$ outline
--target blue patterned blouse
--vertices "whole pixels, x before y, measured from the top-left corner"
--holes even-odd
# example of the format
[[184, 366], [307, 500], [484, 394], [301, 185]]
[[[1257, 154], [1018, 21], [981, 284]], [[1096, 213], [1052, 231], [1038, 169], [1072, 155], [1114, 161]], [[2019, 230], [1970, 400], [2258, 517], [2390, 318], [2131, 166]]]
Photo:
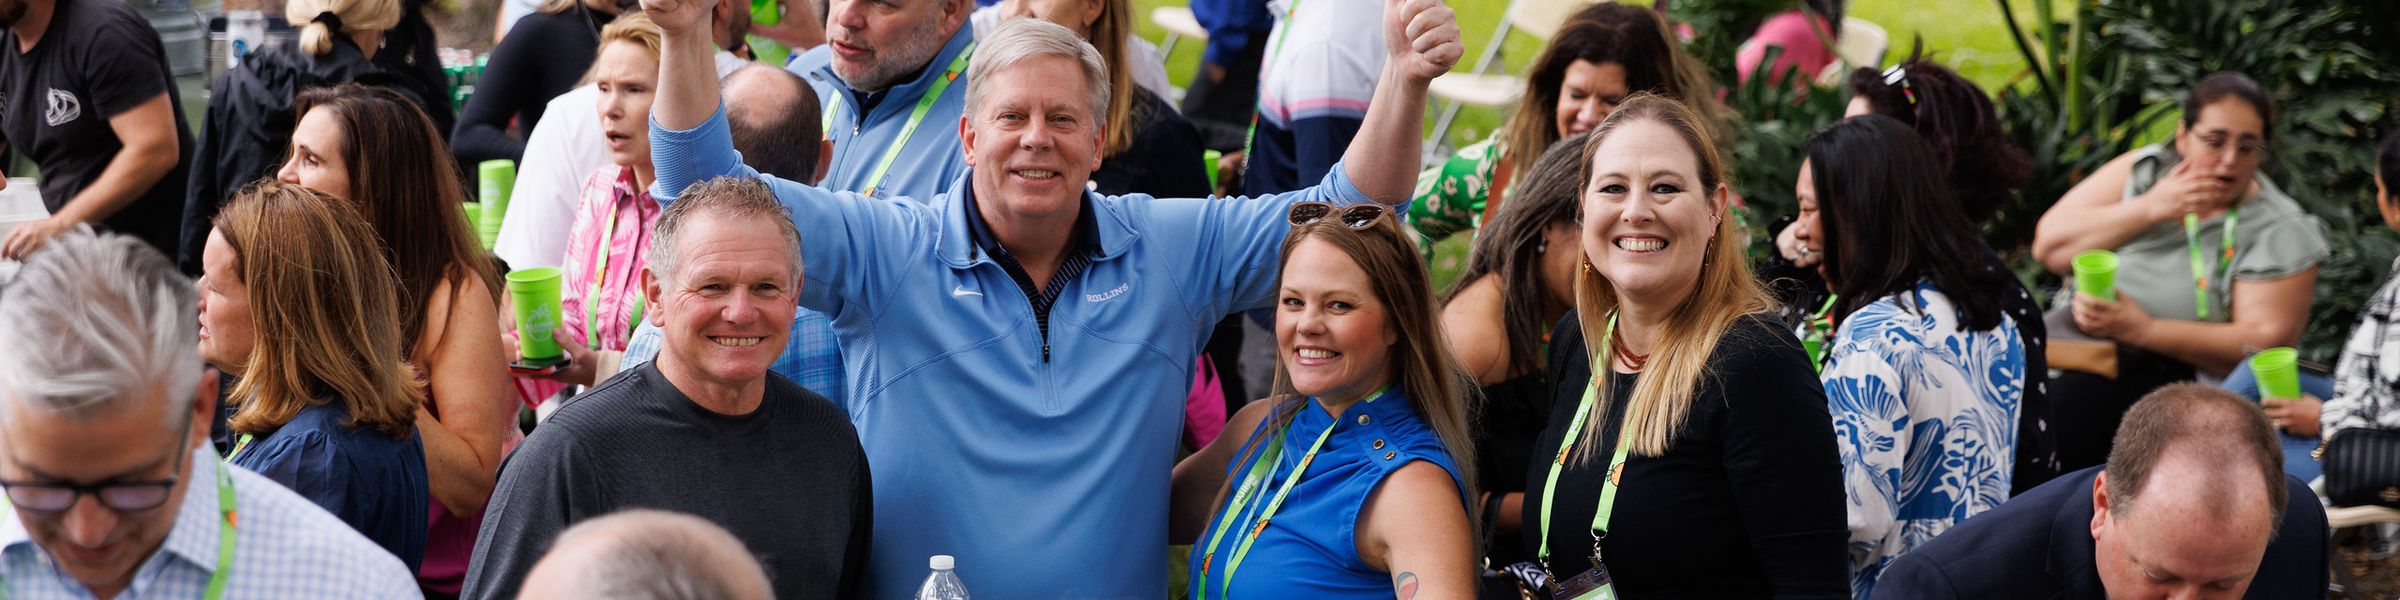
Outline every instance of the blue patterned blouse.
[[1971, 516], [1996, 507], [2008, 498], [2015, 453], [2018, 416], [2026, 385], [2025, 348], [2011, 318], [1986, 331], [1963, 331], [1956, 307], [1929, 283], [1920, 282], [1914, 291], [1882, 298], [1847, 316], [1839, 326], [1827, 366], [1821, 374], [1844, 466], [1853, 597], [1868, 598], [1881, 571], [1895, 558]]

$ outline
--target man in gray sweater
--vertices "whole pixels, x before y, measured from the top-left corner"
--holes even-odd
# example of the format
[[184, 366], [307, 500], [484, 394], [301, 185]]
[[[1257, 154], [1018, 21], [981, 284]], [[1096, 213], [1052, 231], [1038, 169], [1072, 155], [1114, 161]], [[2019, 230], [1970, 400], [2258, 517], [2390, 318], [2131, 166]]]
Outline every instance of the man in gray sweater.
[[858, 595], [868, 555], [872, 503], [867, 462], [847, 414], [821, 396], [768, 371], [785, 345], [802, 278], [798, 231], [766, 186], [754, 179], [719, 179], [703, 183], [667, 209], [657, 222], [643, 288], [667, 339], [657, 361], [620, 373], [568, 402], [503, 463], [464, 584], [462, 598], [513, 598], [526, 574], [562, 531], [576, 522], [632, 507], [655, 508], [695, 515], [726, 528], [763, 562], [779, 599], [846, 598]]

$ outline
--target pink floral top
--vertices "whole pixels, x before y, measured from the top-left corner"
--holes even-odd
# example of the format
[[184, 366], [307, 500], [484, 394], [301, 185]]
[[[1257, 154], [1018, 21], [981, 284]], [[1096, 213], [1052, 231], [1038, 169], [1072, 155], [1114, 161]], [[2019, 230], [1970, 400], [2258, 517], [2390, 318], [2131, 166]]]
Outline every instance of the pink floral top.
[[[662, 209], [636, 182], [633, 169], [613, 165], [594, 171], [585, 181], [561, 266], [563, 273], [559, 332], [563, 340], [584, 341], [585, 347], [621, 352], [649, 306], [640, 286], [642, 268], [646, 266], [653, 227]], [[554, 381], [519, 377], [516, 381], [521, 397], [530, 406], [545, 400], [564, 386]], [[597, 324], [596, 337], [585, 336]]]

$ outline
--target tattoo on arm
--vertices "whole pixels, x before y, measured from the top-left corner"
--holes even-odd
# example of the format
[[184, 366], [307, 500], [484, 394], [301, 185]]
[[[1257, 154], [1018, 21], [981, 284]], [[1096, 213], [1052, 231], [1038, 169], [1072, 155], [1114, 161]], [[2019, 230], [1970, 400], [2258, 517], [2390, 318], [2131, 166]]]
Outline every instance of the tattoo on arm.
[[1394, 577], [1397, 600], [1410, 600], [1414, 598], [1419, 587], [1418, 577], [1412, 572], [1402, 572]]

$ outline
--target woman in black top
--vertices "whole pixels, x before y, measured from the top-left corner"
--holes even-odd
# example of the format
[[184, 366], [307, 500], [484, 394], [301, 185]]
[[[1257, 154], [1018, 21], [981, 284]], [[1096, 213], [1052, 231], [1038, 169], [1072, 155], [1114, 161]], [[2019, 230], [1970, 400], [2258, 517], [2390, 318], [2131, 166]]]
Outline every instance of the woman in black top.
[[494, 159], [521, 160], [526, 136], [542, 118], [549, 101], [576, 86], [597, 56], [601, 29], [616, 18], [622, 8], [614, 0], [549, 0], [538, 11], [521, 19], [493, 50], [474, 92], [460, 113], [451, 139], [452, 153], [467, 166]]
[[1483, 489], [1471, 508], [1480, 512], [1489, 568], [1500, 569], [1532, 558], [1521, 550], [1519, 508], [1526, 487], [1522, 469], [1536, 454], [1534, 439], [1549, 422], [1551, 388], [1543, 367], [1543, 347], [1551, 326], [1573, 305], [1573, 282], [1582, 253], [1576, 251], [1579, 172], [1586, 136], [1580, 134], [1555, 143], [1534, 162], [1507, 203], [1478, 231], [1467, 267], [1447, 293], [1441, 315], [1445, 335], [1458, 361], [1480, 384], [1484, 402], [1475, 422], [1478, 470]]
[[1728, 197], [1716, 148], [1691, 111], [1673, 101], [1643, 93], [1628, 100], [1591, 134], [1585, 165], [1580, 243], [1584, 259], [1575, 282], [1577, 311], [1553, 332], [1553, 409], [1528, 471], [1523, 516], [1537, 534], [1525, 536], [1555, 598], [1582, 598], [1603, 580], [1621, 597], [1849, 597], [1842, 470], [1825, 398], [1796, 339], [1772, 321], [1773, 302], [1753, 278], [1733, 220], [1724, 218]]

